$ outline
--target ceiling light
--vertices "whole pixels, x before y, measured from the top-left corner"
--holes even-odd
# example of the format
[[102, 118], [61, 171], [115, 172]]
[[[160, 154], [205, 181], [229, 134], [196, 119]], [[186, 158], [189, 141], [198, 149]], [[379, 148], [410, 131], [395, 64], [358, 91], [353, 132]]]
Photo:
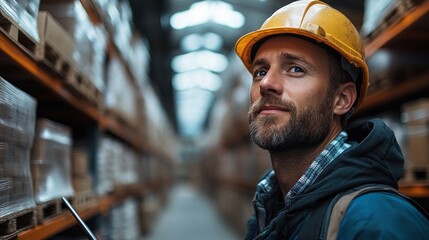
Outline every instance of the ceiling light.
[[232, 5], [221, 1], [200, 1], [202, 2], [193, 3], [189, 9], [184, 11], [173, 14], [170, 20], [170, 24], [173, 28], [178, 30], [197, 25], [206, 23], [211, 21], [212, 22], [223, 25], [233, 28], [239, 28], [244, 25], [245, 18], [240, 12], [233, 10]]
[[222, 80], [220, 76], [209, 71], [202, 69], [191, 71], [174, 75], [173, 78], [172, 83], [175, 90], [181, 91], [197, 87], [203, 89], [208, 90], [213, 92], [217, 91], [221, 88], [222, 84]]
[[222, 72], [227, 68], [228, 64], [228, 59], [224, 55], [207, 50], [197, 51], [188, 53], [174, 57], [171, 62], [172, 68], [175, 72], [184, 72], [201, 68], [212, 71], [217, 72]]
[[192, 88], [185, 91], [181, 91], [176, 93], [176, 112], [179, 126], [179, 130], [183, 136], [194, 136], [202, 131], [206, 117], [207, 117], [208, 110], [214, 98], [214, 94], [208, 91], [196, 88]]
[[223, 41], [222, 37], [217, 34], [210, 32], [203, 34], [190, 34], [184, 37], [181, 42], [181, 48], [182, 50], [187, 52], [191, 51], [195, 51], [203, 48], [212, 50], [216, 51], [221, 49], [223, 42]]

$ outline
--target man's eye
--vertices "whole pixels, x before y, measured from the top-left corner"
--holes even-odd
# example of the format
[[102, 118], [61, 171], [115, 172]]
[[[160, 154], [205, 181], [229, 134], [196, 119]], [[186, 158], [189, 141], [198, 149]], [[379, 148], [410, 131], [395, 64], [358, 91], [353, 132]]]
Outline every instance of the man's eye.
[[289, 71], [293, 73], [297, 73], [304, 72], [304, 70], [300, 67], [295, 66], [291, 67]]
[[255, 77], [264, 77], [266, 75], [266, 71], [262, 70], [257, 70], [259, 71], [255, 71], [254, 76]]

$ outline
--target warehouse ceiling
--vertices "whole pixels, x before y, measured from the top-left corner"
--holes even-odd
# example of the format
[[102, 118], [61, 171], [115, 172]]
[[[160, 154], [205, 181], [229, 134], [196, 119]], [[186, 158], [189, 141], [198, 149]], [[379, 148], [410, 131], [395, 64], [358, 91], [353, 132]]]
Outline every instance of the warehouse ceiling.
[[[222, 80], [220, 76], [228, 63], [227, 57], [231, 54], [236, 40], [245, 33], [257, 29], [266, 18], [275, 10], [292, 1], [270, 0], [205, 0], [200, 1], [192, 0], [129, 0], [133, 11], [135, 28], [147, 39], [151, 54], [150, 75], [152, 84], [159, 97], [168, 117], [180, 137], [195, 137], [205, 130], [210, 109], [216, 97], [216, 93], [222, 85]], [[352, 1], [335, 0], [331, 1], [327, 0], [327, 3], [344, 12], [355, 24], [359, 28], [362, 21], [364, 0]]]

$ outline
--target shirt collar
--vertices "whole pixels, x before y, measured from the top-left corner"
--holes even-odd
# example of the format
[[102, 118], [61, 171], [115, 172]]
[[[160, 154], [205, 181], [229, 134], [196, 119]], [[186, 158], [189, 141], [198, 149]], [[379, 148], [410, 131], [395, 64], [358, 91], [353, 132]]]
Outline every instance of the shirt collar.
[[[292, 198], [297, 195], [305, 191], [315, 180], [328, 165], [339, 155], [351, 146], [350, 144], [346, 143], [347, 138], [348, 134], [344, 131], [341, 131], [334, 140], [329, 143], [328, 145], [311, 164], [306, 171], [297, 182], [286, 195], [284, 199], [286, 208], [290, 207], [292, 203]], [[257, 184], [257, 193], [270, 193], [278, 188], [278, 183], [273, 169]]]

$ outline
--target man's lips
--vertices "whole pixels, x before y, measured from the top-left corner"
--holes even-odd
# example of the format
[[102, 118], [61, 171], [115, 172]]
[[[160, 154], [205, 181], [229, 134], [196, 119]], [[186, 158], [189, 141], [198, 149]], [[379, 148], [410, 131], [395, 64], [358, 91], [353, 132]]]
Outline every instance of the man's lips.
[[285, 108], [280, 106], [269, 105], [265, 105], [259, 109], [258, 114], [271, 114], [280, 112], [284, 112], [289, 111]]

